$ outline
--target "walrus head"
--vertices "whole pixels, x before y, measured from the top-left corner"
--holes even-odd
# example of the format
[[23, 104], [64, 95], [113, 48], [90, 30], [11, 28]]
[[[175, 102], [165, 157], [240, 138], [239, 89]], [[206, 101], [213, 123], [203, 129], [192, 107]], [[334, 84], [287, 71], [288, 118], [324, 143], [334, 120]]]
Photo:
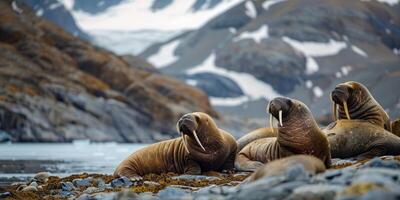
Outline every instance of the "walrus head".
[[184, 146], [187, 152], [189, 153], [188, 142], [186, 136], [187, 136], [194, 140], [201, 149], [206, 153], [206, 149], [201, 141], [209, 131], [214, 131], [211, 129], [216, 129], [216, 126], [210, 116], [205, 113], [199, 112], [193, 112], [195, 113], [190, 113], [186, 114], [179, 119], [177, 123], [177, 129], [180, 134], [181, 134]]
[[375, 100], [372, 96], [368, 89], [362, 84], [354, 81], [351, 81], [339, 84], [335, 88], [331, 93], [331, 99], [333, 103], [333, 117], [335, 121], [339, 118], [356, 119], [361, 119], [370, 121], [376, 124], [385, 126], [385, 130], [386, 129], [390, 128], [390, 125], [385, 125], [389, 119], [387, 113], [383, 109]]

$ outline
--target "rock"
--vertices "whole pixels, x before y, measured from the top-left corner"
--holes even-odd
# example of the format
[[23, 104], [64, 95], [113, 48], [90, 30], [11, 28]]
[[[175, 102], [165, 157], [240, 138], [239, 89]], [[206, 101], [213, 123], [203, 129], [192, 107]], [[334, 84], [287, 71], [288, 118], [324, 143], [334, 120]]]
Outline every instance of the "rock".
[[125, 177], [122, 177], [112, 180], [111, 185], [113, 187], [128, 187], [132, 185], [133, 185], [133, 184], [132, 180], [131, 182], [129, 178]]
[[105, 183], [103, 179], [99, 178], [97, 179], [95, 179], [95, 186], [100, 189], [104, 189], [108, 187], [109, 185]]
[[177, 176], [171, 177], [171, 179], [176, 180], [193, 181], [213, 181], [220, 180], [220, 178], [211, 176], [195, 175], [179, 175], [181, 176]]
[[20, 191], [25, 192], [37, 192], [38, 191], [37, 187], [31, 186], [27, 186], [25, 187]]
[[[132, 66], [120, 57], [108, 51], [98, 47], [65, 32], [54, 24], [40, 18], [31, 10], [27, 7], [19, 4], [24, 12], [19, 14], [12, 10], [11, 6], [12, 0], [0, 1], [0, 9], [2, 13], [0, 24], [0, 65], [3, 69], [0, 73], [0, 96], [1, 131], [6, 132], [13, 142], [68, 142], [81, 139], [87, 139], [97, 142], [115, 141], [120, 142], [144, 142], [149, 143], [175, 137], [176, 132], [175, 128], [176, 122], [184, 113], [195, 111], [204, 111], [218, 119], [218, 114], [211, 106], [207, 95], [202, 91], [183, 82], [162, 74]], [[42, 5], [60, 4], [54, 0], [38, 3], [31, 0], [23, 0]]]
[[225, 186], [212, 185], [202, 188], [195, 192], [195, 196], [200, 196], [210, 194], [224, 195], [225, 196], [232, 193], [236, 192], [237, 190], [235, 187]]
[[365, 163], [361, 168], [373, 168], [377, 167], [384, 168], [396, 169], [400, 169], [400, 162], [396, 160], [390, 159], [392, 160], [384, 160], [378, 157], [376, 157], [371, 160]]
[[4, 193], [0, 193], [0, 198], [5, 198], [11, 196], [11, 193], [9, 192], [2, 192]]
[[231, 97], [239, 97], [245, 94], [243, 92], [241, 89], [237, 84], [237, 83], [226, 77], [211, 73], [197, 73], [199, 74], [189, 75], [185, 75], [183, 79], [185, 79], [187, 83], [190, 83], [206, 92], [209, 96], [216, 97], [222, 97], [226, 98]]
[[38, 182], [42, 184], [47, 182], [49, 177], [50, 177], [50, 173], [48, 172], [40, 172], [38, 173], [34, 176], [35, 181], [36, 179], [37, 181]]
[[29, 186], [38, 187], [38, 186], [37, 182], [31, 182], [29, 185]]
[[62, 182], [61, 185], [61, 189], [64, 191], [70, 191], [75, 190], [74, 184], [71, 182]]
[[331, 200], [335, 199], [336, 194], [342, 191], [345, 187], [344, 187], [340, 185], [320, 184], [314, 184], [310, 185], [307, 185], [301, 186], [293, 190], [293, 192], [287, 199], [304, 199], [323, 200]]
[[94, 187], [90, 187], [86, 188], [83, 192], [85, 193], [92, 194], [90, 193], [100, 192], [104, 190]]
[[66, 198], [73, 195], [75, 194], [70, 191], [64, 191], [64, 190], [60, 192], [60, 196], [63, 198]]
[[75, 179], [72, 181], [75, 186], [79, 188], [80, 187], [84, 187], [91, 186], [92, 184], [92, 182], [93, 178], [91, 177], [87, 177], [89, 178], [81, 179]]
[[376, 191], [379, 190], [387, 192], [382, 186], [377, 185], [373, 183], [361, 183], [357, 184], [354, 184], [346, 188], [345, 189], [345, 190], [338, 195], [338, 199], [354, 199], [359, 198], [364, 195], [367, 194], [372, 191]]
[[168, 187], [166, 187], [166, 188], [158, 192], [158, 194], [157, 194], [160, 199], [182, 199], [189, 198], [191, 195], [191, 191], [178, 188]]

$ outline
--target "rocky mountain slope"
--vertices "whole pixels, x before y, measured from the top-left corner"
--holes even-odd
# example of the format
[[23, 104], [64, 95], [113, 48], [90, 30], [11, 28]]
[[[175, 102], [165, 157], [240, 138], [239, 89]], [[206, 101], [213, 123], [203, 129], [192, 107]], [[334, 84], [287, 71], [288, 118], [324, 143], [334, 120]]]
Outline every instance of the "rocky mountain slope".
[[[0, 134], [2, 138], [9, 138], [13, 141], [27, 142], [32, 141], [52, 142], [57, 141], [71, 141], [77, 139], [90, 139], [94, 141], [139, 142], [149, 142], [176, 136], [175, 125], [176, 120], [184, 113], [195, 111], [204, 111], [218, 119], [218, 114], [211, 108], [207, 95], [200, 90], [161, 74], [153, 71], [142, 61], [135, 61], [135, 57], [124, 58], [92, 45], [66, 32], [52, 23], [37, 17], [35, 12], [22, 5], [15, 6], [12, 0], [0, 1], [0, 70]], [[141, 67], [134, 66], [129, 63], [137, 64]]]
[[[400, 93], [393, 92], [400, 83], [400, 5], [398, 1], [320, 0], [261, 0], [253, 1], [247, 0], [214, 18], [200, 28], [159, 44], [153, 45], [140, 55], [150, 60], [164, 72], [180, 78], [190, 84], [197, 85], [210, 95], [212, 103], [224, 114], [252, 117], [262, 117], [266, 114], [258, 111], [265, 106], [266, 100], [281, 95], [299, 99], [309, 105], [316, 117], [323, 119], [331, 113], [329, 93], [337, 83], [352, 80], [364, 83], [393, 118], [400, 115]], [[216, 95], [201, 85], [205, 76], [217, 90], [232, 92]], [[171, 62], [158, 62], [152, 58], [163, 57]], [[216, 80], [215, 75], [221, 79], [231, 79], [222, 83]]]

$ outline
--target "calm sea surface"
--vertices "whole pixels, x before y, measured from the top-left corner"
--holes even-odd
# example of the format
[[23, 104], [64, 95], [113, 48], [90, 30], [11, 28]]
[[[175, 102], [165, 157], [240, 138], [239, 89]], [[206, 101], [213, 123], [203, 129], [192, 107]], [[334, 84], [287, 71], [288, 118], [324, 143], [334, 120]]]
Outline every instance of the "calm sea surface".
[[55, 175], [64, 176], [74, 173], [88, 172], [89, 173], [104, 173], [111, 174], [120, 161], [135, 151], [147, 145], [143, 144], [129, 144], [107, 143], [91, 143], [87, 141], [78, 141], [80, 142], [68, 143], [36, 143], [0, 144], [0, 178], [19, 177], [26, 177], [31, 176], [39, 171], [48, 171]]

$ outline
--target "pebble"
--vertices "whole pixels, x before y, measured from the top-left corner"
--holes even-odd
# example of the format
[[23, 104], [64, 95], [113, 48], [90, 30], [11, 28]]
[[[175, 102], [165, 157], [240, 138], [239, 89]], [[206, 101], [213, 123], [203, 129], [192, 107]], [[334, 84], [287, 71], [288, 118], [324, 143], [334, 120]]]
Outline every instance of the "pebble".
[[40, 183], [45, 183], [47, 182], [49, 177], [50, 177], [50, 173], [48, 172], [40, 172], [38, 173], [34, 176], [34, 178], [35, 180]]
[[31, 186], [27, 186], [25, 187], [20, 191], [25, 192], [37, 192], [38, 191], [37, 187]]
[[396, 169], [400, 169], [400, 162], [395, 160], [384, 160], [378, 157], [377, 157], [365, 163], [362, 167], [363, 168], [379, 167], [384, 168]]
[[75, 190], [74, 184], [71, 182], [62, 182], [61, 185], [61, 189], [64, 191], [70, 191]]
[[83, 187], [81, 186], [85, 187], [93, 185], [92, 184], [92, 182], [93, 178], [91, 177], [87, 177], [89, 178], [81, 179], [75, 179], [72, 181], [75, 186], [78, 187]]
[[188, 198], [191, 196], [191, 192], [192, 191], [183, 189], [171, 187], [166, 187], [166, 188], [158, 192], [158, 197], [161, 199], [177, 199]]
[[3, 192], [5, 193], [0, 193], [0, 198], [5, 198], [11, 196], [11, 193], [9, 192]]
[[94, 187], [89, 187], [82, 192], [87, 193], [89, 194], [103, 191], [104, 190]]
[[128, 187], [132, 185], [133, 185], [133, 183], [129, 178], [125, 177], [122, 177], [112, 180], [111, 185], [113, 187]]
[[196, 175], [179, 175], [181, 176], [177, 176], [171, 177], [171, 179], [176, 180], [193, 181], [204, 181], [204, 180], [208, 181], [212, 181], [221, 180], [220, 178], [212, 176]]

